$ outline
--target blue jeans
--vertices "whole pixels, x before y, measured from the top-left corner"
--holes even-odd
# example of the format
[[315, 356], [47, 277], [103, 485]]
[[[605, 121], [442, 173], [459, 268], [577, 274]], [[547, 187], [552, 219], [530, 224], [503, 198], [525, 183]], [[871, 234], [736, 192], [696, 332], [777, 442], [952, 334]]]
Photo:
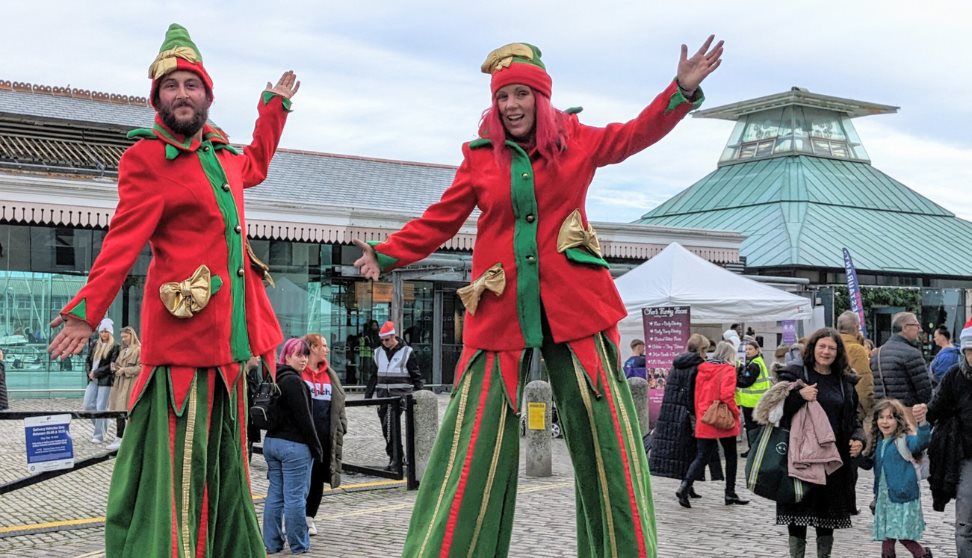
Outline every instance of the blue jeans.
[[269, 488], [264, 507], [263, 524], [263, 540], [268, 552], [273, 553], [282, 550], [285, 538], [281, 532], [281, 516], [286, 527], [286, 540], [292, 553], [305, 553], [309, 547], [309, 537], [305, 516], [306, 501], [313, 458], [307, 445], [269, 436], [264, 439], [263, 449], [268, 468]]
[[[84, 393], [83, 406], [85, 411], [105, 411], [107, 408], [111, 386], [98, 386], [97, 380], [89, 380]], [[108, 419], [92, 419], [94, 426], [94, 436], [104, 438], [107, 430]]]

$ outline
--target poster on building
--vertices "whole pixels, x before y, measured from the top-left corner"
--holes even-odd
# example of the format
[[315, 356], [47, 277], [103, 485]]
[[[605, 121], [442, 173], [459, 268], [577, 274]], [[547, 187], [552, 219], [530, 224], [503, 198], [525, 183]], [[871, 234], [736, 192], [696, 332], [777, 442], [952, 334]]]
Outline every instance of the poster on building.
[[645, 346], [645, 373], [649, 389], [649, 424], [653, 425], [659, 416], [668, 373], [675, 357], [684, 352], [688, 339], [691, 334], [691, 312], [689, 306], [665, 306], [661, 307], [647, 307], [642, 310]]
[[73, 446], [69, 431], [71, 416], [66, 414], [24, 418], [26, 443], [27, 467], [28, 472], [32, 474], [48, 471], [74, 468]]

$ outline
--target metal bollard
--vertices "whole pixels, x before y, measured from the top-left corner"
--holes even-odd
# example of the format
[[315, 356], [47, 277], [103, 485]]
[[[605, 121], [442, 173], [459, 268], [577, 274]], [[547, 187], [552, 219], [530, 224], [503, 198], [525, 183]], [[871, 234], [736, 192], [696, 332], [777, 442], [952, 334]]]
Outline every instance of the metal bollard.
[[418, 390], [412, 394], [414, 401], [414, 447], [415, 477], [419, 482], [428, 464], [433, 445], [438, 429], [438, 397], [430, 390]]
[[649, 391], [648, 384], [645, 379], [638, 377], [633, 377], [628, 379], [628, 384], [635, 406], [642, 435], [649, 433], [649, 416], [648, 407], [649, 403], [648, 399]]
[[526, 420], [526, 475], [532, 477], [547, 477], [552, 475], [551, 421], [552, 415], [552, 389], [547, 382], [540, 380], [535, 380], [526, 385], [524, 392]]

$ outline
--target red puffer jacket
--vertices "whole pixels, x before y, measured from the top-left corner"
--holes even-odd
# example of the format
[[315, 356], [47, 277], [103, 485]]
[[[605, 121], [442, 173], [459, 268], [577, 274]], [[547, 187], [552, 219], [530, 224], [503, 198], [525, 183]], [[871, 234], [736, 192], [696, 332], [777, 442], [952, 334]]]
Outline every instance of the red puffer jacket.
[[[696, 437], [702, 439], [714, 439], [737, 436], [740, 431], [740, 413], [735, 401], [736, 373], [735, 368], [730, 364], [723, 362], [707, 361], [699, 365], [696, 379], [694, 400], [696, 421]], [[721, 430], [702, 422], [702, 416], [714, 401], [721, 401], [728, 405], [736, 420], [733, 428], [726, 430]]]

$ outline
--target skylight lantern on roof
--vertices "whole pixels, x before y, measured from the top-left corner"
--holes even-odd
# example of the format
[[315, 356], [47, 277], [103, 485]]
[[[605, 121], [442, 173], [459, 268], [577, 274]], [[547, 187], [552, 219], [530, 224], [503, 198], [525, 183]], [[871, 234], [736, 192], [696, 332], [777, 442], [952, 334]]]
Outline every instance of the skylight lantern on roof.
[[803, 155], [871, 163], [851, 121], [854, 117], [897, 112], [897, 107], [816, 94], [795, 86], [791, 91], [694, 112], [695, 117], [734, 120], [736, 124], [719, 161], [719, 166], [759, 159]]

